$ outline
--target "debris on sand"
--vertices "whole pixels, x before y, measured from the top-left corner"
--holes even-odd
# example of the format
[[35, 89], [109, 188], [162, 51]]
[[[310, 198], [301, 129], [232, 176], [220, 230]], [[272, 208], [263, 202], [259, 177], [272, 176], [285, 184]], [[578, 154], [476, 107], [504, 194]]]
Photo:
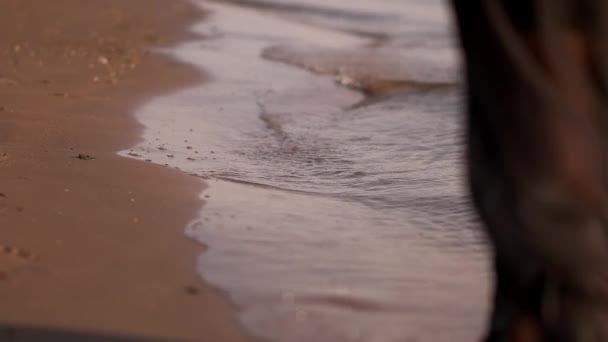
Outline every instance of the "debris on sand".
[[4, 77], [0, 77], [0, 85], [13, 86], [17, 85], [19, 83], [15, 80], [10, 78]]
[[6, 255], [10, 255], [23, 259], [31, 259], [35, 257], [36, 256], [32, 253], [24, 249], [8, 245], [4, 245], [0, 244], [0, 254]]
[[86, 154], [83, 154], [81, 153], [77, 155], [76, 158], [82, 160], [95, 160], [96, 158], [90, 155]]
[[185, 293], [189, 295], [195, 295], [199, 294], [200, 291], [198, 287], [191, 285], [187, 285], [189, 286], [185, 286], [184, 289]]
[[98, 62], [103, 65], [107, 65], [109, 64], [109, 60], [108, 58], [103, 56], [99, 56], [98, 58]]

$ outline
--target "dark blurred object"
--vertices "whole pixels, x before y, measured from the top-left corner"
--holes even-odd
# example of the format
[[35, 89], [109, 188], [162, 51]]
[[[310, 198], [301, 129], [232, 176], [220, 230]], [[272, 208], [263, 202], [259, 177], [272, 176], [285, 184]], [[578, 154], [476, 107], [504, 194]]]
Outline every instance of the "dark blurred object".
[[606, 168], [608, 50], [608, 1], [580, 0], [452, 0], [456, 15], [465, 58], [468, 100], [467, 116], [467, 164], [473, 202], [485, 226], [494, 250], [495, 280], [495, 297], [487, 341], [568, 341], [587, 342], [608, 341], [608, 238]]
[[62, 329], [58, 329], [37, 327], [24, 326], [5, 324], [0, 324], [0, 342], [169, 342], [178, 340], [152, 338], [134, 337], [96, 333], [71, 331]]

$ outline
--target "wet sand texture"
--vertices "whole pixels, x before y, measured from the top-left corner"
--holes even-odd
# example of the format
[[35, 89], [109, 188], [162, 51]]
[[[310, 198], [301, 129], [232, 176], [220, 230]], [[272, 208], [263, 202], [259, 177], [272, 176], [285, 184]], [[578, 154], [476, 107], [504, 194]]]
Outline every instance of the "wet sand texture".
[[129, 113], [150, 96], [158, 96], [202, 80], [197, 70], [149, 52], [149, 46], [167, 45], [188, 37], [187, 26], [202, 17], [201, 13], [185, 2], [173, 0], [3, 0], [0, 12], [0, 181], [0, 320], [0, 339], [21, 341], [40, 340], [81, 341], [83, 337], [106, 341], [133, 341], [137, 338], [182, 339], [213, 341], [242, 341], [228, 305], [217, 293], [199, 282], [193, 271], [199, 246], [183, 238], [183, 228], [202, 204], [197, 196], [203, 186], [200, 180], [160, 167], [118, 157], [114, 152], [136, 143], [140, 128]]

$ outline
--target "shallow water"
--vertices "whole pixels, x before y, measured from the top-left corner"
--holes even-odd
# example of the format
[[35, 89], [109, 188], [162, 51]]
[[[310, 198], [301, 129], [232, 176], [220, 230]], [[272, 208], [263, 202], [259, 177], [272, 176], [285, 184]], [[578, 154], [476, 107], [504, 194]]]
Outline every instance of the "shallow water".
[[462, 184], [459, 107], [461, 102], [456, 53], [450, 32], [448, 10], [441, 1], [415, 0], [236, 0], [199, 3], [211, 12], [208, 18], [193, 28], [204, 38], [167, 51], [180, 60], [201, 67], [210, 79], [205, 84], [154, 100], [139, 110], [136, 117], [146, 126], [143, 143], [123, 153], [178, 168], [208, 180], [209, 187], [202, 195], [208, 203], [186, 229], [186, 234], [210, 247], [199, 259], [198, 271], [206, 281], [225, 291], [239, 309], [241, 321], [250, 332], [273, 341], [298, 342], [323, 341], [473, 341], [482, 333], [488, 294], [486, 250], [468, 206]]

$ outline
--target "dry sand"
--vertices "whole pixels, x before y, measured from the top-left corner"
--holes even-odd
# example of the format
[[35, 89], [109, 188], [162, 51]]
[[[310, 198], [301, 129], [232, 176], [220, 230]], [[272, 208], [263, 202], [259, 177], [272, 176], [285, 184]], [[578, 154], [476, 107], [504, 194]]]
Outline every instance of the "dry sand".
[[[163, 94], [202, 80], [202, 75], [194, 69], [148, 52], [148, 47], [169, 44], [188, 37], [187, 26], [204, 15], [189, 4], [174, 0], [1, 0], [0, 21], [0, 340], [86, 341], [96, 336], [98, 341], [131, 340], [136, 338], [185, 339], [220, 342], [243, 341], [230, 307], [218, 293], [200, 282], [194, 272], [195, 258], [202, 248], [183, 237], [183, 228], [202, 205], [197, 196], [204, 186], [199, 180], [162, 167], [119, 157], [114, 153], [135, 143], [141, 128], [132, 117], [131, 111], [149, 97]], [[92, 156], [94, 160], [75, 158], [80, 154]]]

